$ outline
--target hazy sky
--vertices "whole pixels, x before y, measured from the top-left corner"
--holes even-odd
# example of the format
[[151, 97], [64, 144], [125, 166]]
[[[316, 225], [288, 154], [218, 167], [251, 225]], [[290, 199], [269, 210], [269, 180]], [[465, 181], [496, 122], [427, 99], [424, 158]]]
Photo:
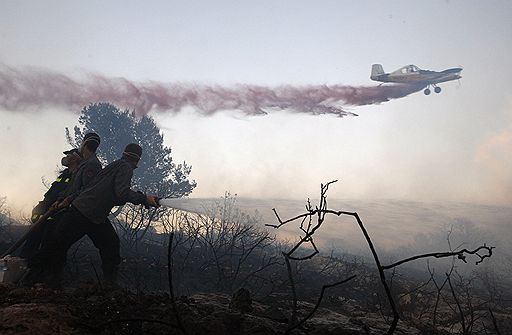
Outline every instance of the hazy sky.
[[[73, 76], [91, 72], [111, 77], [122, 77], [139, 82], [155, 81], [173, 83], [283, 85], [376, 85], [369, 78], [372, 63], [382, 63], [387, 72], [411, 63], [433, 71], [460, 66], [464, 68], [461, 81], [442, 84], [443, 93], [425, 96], [421, 92], [379, 105], [351, 108], [359, 117], [310, 116], [283, 112], [255, 117], [229, 112], [203, 117], [189, 110], [177, 115], [153, 113], [177, 162], [185, 161], [193, 166], [192, 176], [198, 184], [193, 197], [218, 197], [227, 190], [245, 197], [282, 198], [302, 198], [316, 195], [320, 183], [335, 179], [341, 180], [330, 192], [330, 197], [367, 199], [384, 198], [419, 200], [447, 200], [506, 205], [512, 205], [512, 92], [510, 88], [512, 49], [512, 1], [134, 1], [5, 1], [0, 2], [0, 63], [14, 68], [37, 67]], [[45, 191], [40, 177], [53, 178], [63, 150], [67, 148], [63, 127], [76, 125], [79, 110], [40, 109], [28, 106], [24, 111], [0, 110], [0, 196], [7, 196], [10, 205], [27, 212]]]

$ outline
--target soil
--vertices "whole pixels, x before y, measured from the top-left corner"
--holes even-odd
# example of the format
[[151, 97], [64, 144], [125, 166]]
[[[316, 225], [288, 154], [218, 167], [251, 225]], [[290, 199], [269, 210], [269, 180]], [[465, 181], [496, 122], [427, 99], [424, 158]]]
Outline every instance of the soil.
[[[39, 335], [50, 334], [181, 334], [169, 295], [165, 293], [138, 293], [115, 287], [103, 287], [93, 282], [81, 283], [79, 288], [55, 290], [39, 286], [22, 288], [9, 284], [0, 284], [0, 334], [35, 334]], [[262, 334], [283, 334], [288, 326], [289, 309], [286, 303], [268, 305], [250, 300], [245, 293], [231, 296], [220, 294], [198, 294], [188, 297], [177, 298], [177, 305], [184, 328], [188, 334]], [[387, 325], [379, 315], [364, 313], [355, 308], [344, 315], [327, 309], [320, 308], [314, 318], [307, 321], [301, 329], [294, 330], [291, 334], [351, 334], [355, 335], [380, 334], [386, 331]], [[396, 334], [420, 334], [419, 329], [401, 324]], [[299, 302], [299, 314], [305, 314], [314, 305], [304, 302]], [[242, 302], [235, 300], [242, 296]]]

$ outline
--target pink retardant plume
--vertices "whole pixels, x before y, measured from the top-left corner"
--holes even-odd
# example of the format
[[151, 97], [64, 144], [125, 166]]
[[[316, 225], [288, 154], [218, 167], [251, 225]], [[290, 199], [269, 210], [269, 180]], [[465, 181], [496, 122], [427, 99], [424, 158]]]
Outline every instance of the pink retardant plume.
[[77, 110], [90, 103], [109, 102], [124, 108], [132, 109], [139, 115], [144, 115], [150, 112], [178, 113], [186, 107], [191, 107], [199, 113], [206, 116], [222, 111], [233, 110], [249, 115], [263, 115], [275, 110], [286, 110], [293, 113], [302, 113], [315, 115], [324, 114], [332, 114], [340, 117], [357, 114], [344, 110], [349, 106], [355, 106], [376, 104], [404, 97], [423, 88], [417, 85], [363, 86], [327, 85], [294, 86], [288, 85], [273, 87], [249, 85], [236, 85], [229, 87], [213, 85], [149, 82], [139, 83], [123, 78], [109, 78], [96, 74], [87, 74], [84, 79], [74, 79], [63, 74], [36, 68], [15, 68], [0, 64], [0, 108], [12, 111], [20, 111], [40, 108], [57, 107], [70, 110]]

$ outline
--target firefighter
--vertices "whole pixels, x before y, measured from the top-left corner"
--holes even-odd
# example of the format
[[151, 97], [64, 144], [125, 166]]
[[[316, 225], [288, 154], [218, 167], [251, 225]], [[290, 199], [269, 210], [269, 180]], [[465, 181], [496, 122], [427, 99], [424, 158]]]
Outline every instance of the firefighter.
[[128, 202], [135, 204], [142, 204], [148, 206], [158, 207], [155, 196], [133, 191], [131, 187], [131, 182], [133, 171], [137, 166], [142, 153], [142, 148], [137, 144], [132, 143], [126, 146], [121, 158], [106, 166], [96, 177], [90, 186], [76, 197], [59, 221], [53, 235], [49, 240], [33, 258], [29, 265], [32, 275], [37, 276], [40, 271], [50, 270], [49, 276], [31, 281], [37, 281], [42, 279], [52, 286], [60, 286], [60, 277], [65, 264], [67, 250], [84, 235], [88, 235], [99, 250], [101, 255], [104, 278], [107, 283], [117, 283], [117, 269], [120, 262], [120, 250], [119, 238], [112, 225], [106, 219], [113, 207], [123, 205]]
[[100, 138], [98, 134], [92, 132], [84, 135], [79, 151], [82, 159], [75, 173], [74, 173], [69, 186], [66, 190], [64, 199], [54, 206], [62, 208], [67, 207], [91, 182], [94, 178], [101, 170], [102, 166], [96, 154], [96, 151], [100, 144]]
[[[62, 152], [66, 155], [61, 159], [61, 163], [65, 168], [51, 185], [47, 192], [44, 194], [44, 198], [36, 205], [32, 211], [31, 222], [34, 223], [38, 221], [40, 217], [46, 213], [53, 204], [64, 198], [64, 194], [70, 183], [72, 177], [72, 173], [77, 169], [81, 159], [78, 149], [72, 149]], [[47, 233], [51, 223], [55, 221], [56, 214], [50, 217], [49, 217], [46, 222], [33, 231], [25, 243], [20, 253], [20, 256], [27, 259], [33, 256], [39, 248], [41, 242]]]

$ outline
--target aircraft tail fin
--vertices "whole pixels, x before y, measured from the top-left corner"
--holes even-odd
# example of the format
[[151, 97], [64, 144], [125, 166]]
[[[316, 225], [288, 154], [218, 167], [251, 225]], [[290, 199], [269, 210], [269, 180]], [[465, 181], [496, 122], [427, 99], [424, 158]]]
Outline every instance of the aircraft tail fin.
[[372, 66], [371, 77], [369, 77], [373, 80], [377, 79], [380, 75], [385, 74], [385, 73], [381, 64], [373, 64]]

